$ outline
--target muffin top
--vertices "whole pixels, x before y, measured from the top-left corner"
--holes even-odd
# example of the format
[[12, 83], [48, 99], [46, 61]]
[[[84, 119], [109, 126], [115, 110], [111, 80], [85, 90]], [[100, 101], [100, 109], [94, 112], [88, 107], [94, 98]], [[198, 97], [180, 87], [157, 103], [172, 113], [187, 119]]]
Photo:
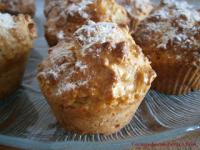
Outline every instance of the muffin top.
[[95, 22], [99, 22], [103, 21], [107, 22], [114, 22], [118, 24], [128, 24], [129, 20], [127, 16], [127, 14], [124, 8], [116, 3], [115, 0], [76, 0], [72, 1], [68, 0], [51, 0], [53, 1], [46, 0], [45, 14], [47, 18], [46, 27], [46, 31], [52, 36], [57, 36], [57, 41], [61, 40], [65, 37], [70, 36], [81, 26], [87, 22], [87, 20], [91, 20]]
[[59, 99], [67, 105], [78, 104], [99, 104], [99, 106], [104, 105], [117, 105], [123, 103], [134, 103], [146, 94], [142, 92], [146, 90], [145, 88], [150, 85], [155, 76], [155, 72], [151, 69], [149, 61], [145, 58], [140, 49], [135, 43], [126, 28], [119, 28], [117, 24], [113, 23], [103, 22], [97, 23], [89, 21], [87, 25], [84, 25], [75, 32], [71, 40], [61, 42], [56, 46], [49, 49], [49, 54], [47, 59], [45, 59], [39, 67], [38, 74], [38, 78], [42, 89], [45, 96], [54, 99]]
[[162, 61], [162, 58], [170, 62], [182, 63], [195, 66], [199, 66], [200, 60], [200, 13], [193, 7], [195, 6], [190, 5], [186, 2], [178, 2], [171, 0], [163, 0], [160, 5], [157, 9], [153, 11], [151, 15], [143, 21], [142, 21], [137, 30], [133, 35], [137, 44], [138, 44], [143, 48], [144, 52], [153, 61], [158, 59]]
[[2, 12], [6, 12], [14, 14], [18, 14], [20, 13], [24, 14], [28, 14], [32, 16], [34, 15], [35, 11], [35, 0], [0, 0], [0, 11]]
[[31, 47], [32, 49], [33, 44], [33, 40], [36, 38], [37, 34], [35, 25], [33, 21], [29, 16], [25, 15], [12, 16], [9, 14], [4, 14], [0, 13], [0, 30], [1, 28], [0, 37], [0, 57], [1, 63], [2, 65], [3, 61], [7, 61], [12, 59], [16, 57], [20, 57], [20, 53], [21, 54], [28, 52]]
[[[125, 10], [113, 0], [106, 0], [108, 1], [102, 0], [76, 0], [72, 1], [68, 0], [54, 0], [50, 1], [46, 1], [46, 3], [45, 14], [47, 18], [52, 18], [56, 17], [56, 20], [63, 19], [66, 21], [70, 21], [78, 22], [86, 20], [100, 21], [104, 20], [105, 21], [111, 21], [116, 23], [121, 24], [127, 23], [128, 19], [127, 19]], [[74, 18], [79, 19], [77, 20], [73, 20]], [[73, 18], [71, 21], [71, 16]]]
[[124, 6], [130, 17], [135, 19], [142, 20], [149, 15], [149, 14], [153, 9], [153, 5], [151, 1], [149, 0], [116, 0], [120, 5]]

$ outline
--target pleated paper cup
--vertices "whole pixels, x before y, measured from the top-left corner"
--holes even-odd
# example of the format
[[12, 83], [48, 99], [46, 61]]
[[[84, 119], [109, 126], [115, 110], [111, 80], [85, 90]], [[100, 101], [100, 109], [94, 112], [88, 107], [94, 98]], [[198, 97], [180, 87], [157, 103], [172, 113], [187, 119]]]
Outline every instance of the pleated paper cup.
[[200, 89], [200, 70], [198, 67], [186, 65], [182, 65], [178, 64], [178, 65], [163, 63], [165, 64], [159, 63], [154, 63], [153, 66], [154, 70], [155, 69], [158, 76], [156, 80], [155, 80], [153, 84], [153, 88], [158, 91], [163, 93], [173, 95], [177, 95], [186, 94], [193, 91], [198, 90]]

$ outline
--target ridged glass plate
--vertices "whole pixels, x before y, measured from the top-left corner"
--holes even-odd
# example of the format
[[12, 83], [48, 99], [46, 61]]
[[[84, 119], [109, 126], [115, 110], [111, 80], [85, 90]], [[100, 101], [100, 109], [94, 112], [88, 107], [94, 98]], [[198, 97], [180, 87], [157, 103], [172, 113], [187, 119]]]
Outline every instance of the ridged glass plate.
[[132, 120], [126, 127], [119, 132], [109, 136], [94, 134], [96, 135], [82, 135], [65, 131], [60, 127], [40, 91], [35, 77], [36, 75], [36, 69], [38, 64], [47, 53], [47, 44], [43, 36], [43, 19], [42, 15], [43, 1], [38, 0], [37, 5], [38, 7], [37, 16], [41, 16], [35, 18], [39, 27], [39, 34], [40, 38], [36, 41], [35, 48], [32, 52], [21, 88], [4, 102], [0, 102], [0, 145], [4, 145], [9, 146], [26, 149], [40, 149], [57, 150], [61, 149], [74, 150], [126, 150], [135, 144], [138, 144], [154, 142], [158, 142], [174, 138], [186, 134], [186, 133], [200, 129], [200, 91], [193, 92], [187, 95], [177, 96], [169, 96], [161, 94], [152, 90], [148, 94]]

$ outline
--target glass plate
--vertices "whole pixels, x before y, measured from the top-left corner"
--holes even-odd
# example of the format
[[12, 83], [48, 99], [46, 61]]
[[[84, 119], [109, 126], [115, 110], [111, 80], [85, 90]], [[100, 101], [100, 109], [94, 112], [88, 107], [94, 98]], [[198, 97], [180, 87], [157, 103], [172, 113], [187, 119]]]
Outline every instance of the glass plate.
[[61, 149], [74, 150], [125, 150], [130, 149], [135, 144], [158, 142], [171, 139], [185, 134], [189, 132], [199, 130], [200, 128], [200, 91], [193, 92], [187, 95], [177, 96], [169, 96], [161, 94], [152, 90], [148, 94], [132, 120], [126, 127], [119, 132], [109, 136], [99, 135], [100, 134], [82, 135], [65, 131], [59, 126], [48, 105], [41, 94], [35, 77], [36, 75], [36, 68], [39, 62], [41, 62], [42, 58], [46, 56], [48, 47], [43, 35], [44, 35], [43, 26], [44, 19], [43, 14], [43, 1], [37, 0], [38, 11], [35, 19], [38, 25], [39, 37], [35, 44], [35, 48], [32, 52], [21, 88], [15, 93], [5, 102], [0, 102], [0, 145], [8, 146], [26, 149], [40, 149], [57, 150]]

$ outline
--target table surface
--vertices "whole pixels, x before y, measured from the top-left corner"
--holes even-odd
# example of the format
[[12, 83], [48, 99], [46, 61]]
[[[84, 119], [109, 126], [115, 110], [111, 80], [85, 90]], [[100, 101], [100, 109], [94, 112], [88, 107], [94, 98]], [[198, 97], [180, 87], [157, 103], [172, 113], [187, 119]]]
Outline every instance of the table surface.
[[[200, 150], [200, 131], [198, 132], [196, 132], [181, 138], [178, 138], [174, 140], [161, 143], [158, 143], [154, 144], [154, 143], [146, 145], [138, 145], [131, 149], [132, 150]], [[0, 146], [0, 150], [19, 150], [15, 148], [3, 147], [5, 146]]]

